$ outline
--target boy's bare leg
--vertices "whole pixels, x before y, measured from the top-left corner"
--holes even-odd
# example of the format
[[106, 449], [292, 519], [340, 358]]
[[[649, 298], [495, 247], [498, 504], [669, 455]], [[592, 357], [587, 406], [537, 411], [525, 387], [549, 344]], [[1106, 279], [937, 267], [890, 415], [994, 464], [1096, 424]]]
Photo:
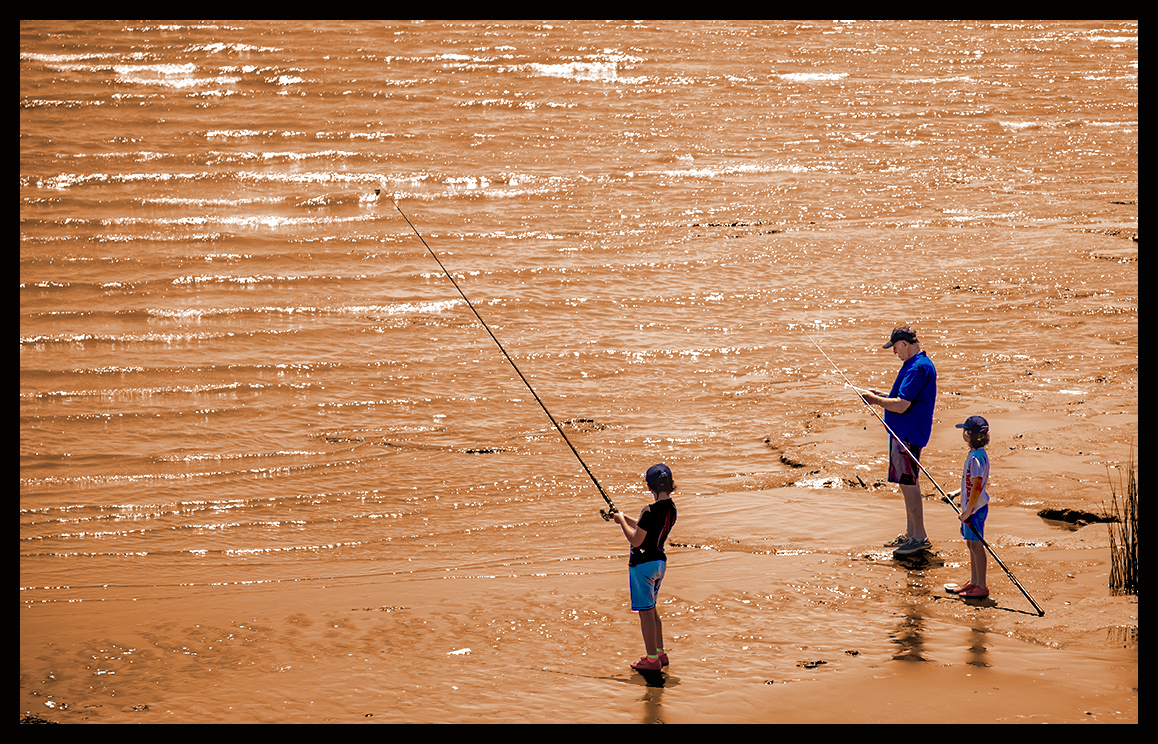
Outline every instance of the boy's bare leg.
[[639, 611], [641, 629], [646, 651], [649, 656], [656, 655], [658, 649], [663, 648], [662, 625], [657, 609]]
[[984, 588], [987, 587], [987, 558], [984, 544], [979, 541], [966, 541], [971, 555], [971, 580], [974, 585]]

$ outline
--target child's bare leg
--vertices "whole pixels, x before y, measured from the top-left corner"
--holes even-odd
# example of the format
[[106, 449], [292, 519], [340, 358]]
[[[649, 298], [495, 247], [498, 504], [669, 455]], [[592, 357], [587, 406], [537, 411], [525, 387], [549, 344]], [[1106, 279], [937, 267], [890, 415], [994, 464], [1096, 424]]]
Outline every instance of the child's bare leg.
[[987, 561], [987, 557], [984, 544], [979, 541], [967, 541], [971, 557], [971, 582], [978, 587], [986, 587]]
[[641, 611], [639, 613], [642, 634], [646, 652], [650, 656], [655, 656], [660, 648], [663, 648], [662, 625], [657, 609], [653, 609]]

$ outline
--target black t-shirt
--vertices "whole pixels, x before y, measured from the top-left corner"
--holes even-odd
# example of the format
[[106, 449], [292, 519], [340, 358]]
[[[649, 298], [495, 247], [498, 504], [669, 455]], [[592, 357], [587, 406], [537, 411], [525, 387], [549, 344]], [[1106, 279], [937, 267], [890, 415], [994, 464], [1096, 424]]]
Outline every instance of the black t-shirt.
[[669, 497], [652, 503], [644, 507], [636, 525], [646, 532], [645, 539], [639, 547], [632, 547], [629, 562], [631, 566], [655, 560], [667, 560], [663, 545], [677, 519], [677, 511], [674, 503]]

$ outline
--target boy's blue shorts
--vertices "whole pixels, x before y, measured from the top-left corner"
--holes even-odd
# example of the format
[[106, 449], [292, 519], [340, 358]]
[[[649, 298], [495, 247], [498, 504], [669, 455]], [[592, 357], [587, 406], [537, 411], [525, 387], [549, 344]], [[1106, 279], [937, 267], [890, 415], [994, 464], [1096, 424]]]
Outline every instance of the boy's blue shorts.
[[[987, 504], [970, 516], [967, 522], [961, 522], [961, 533], [966, 541], [980, 541], [983, 537], [985, 521], [988, 513], [988, 506]], [[976, 531], [969, 526], [970, 525], [976, 526]]]
[[629, 567], [631, 609], [638, 612], [654, 609], [657, 603], [657, 598], [661, 583], [665, 575], [666, 565], [666, 560], [655, 560]]

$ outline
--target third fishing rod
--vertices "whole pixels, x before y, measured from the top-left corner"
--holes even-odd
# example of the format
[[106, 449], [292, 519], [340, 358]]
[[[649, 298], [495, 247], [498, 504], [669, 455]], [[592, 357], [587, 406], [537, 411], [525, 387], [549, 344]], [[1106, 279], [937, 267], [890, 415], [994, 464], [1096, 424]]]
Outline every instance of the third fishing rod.
[[[803, 332], [844, 380], [847, 386], [853, 389], [861, 400], [872, 412], [885, 428], [893, 439], [898, 442], [904, 451], [941, 494], [944, 501], [950, 504], [960, 516], [961, 510], [948, 494], [941, 488], [917, 458], [913, 456], [904, 441], [900, 439], [871, 404], [862, 395], [862, 389], [852, 384], [838, 365], [836, 365], [814, 338], [802, 327]], [[1039, 616], [1044, 616], [1044, 611], [1005, 565], [985, 539], [974, 530], [981, 542], [989, 553], [1010, 579], [1037, 611]]]
[[610, 519], [610, 514], [618, 511], [561, 427], [525, 377], [501, 343], [452, 275], [415, 226], [391, 196], [391, 202], [453, 285], [483, 327], [498, 347], [511, 366], [530, 392], [573, 453], [601, 495], [608, 505], [608, 509], [599, 511], [604, 520]]

